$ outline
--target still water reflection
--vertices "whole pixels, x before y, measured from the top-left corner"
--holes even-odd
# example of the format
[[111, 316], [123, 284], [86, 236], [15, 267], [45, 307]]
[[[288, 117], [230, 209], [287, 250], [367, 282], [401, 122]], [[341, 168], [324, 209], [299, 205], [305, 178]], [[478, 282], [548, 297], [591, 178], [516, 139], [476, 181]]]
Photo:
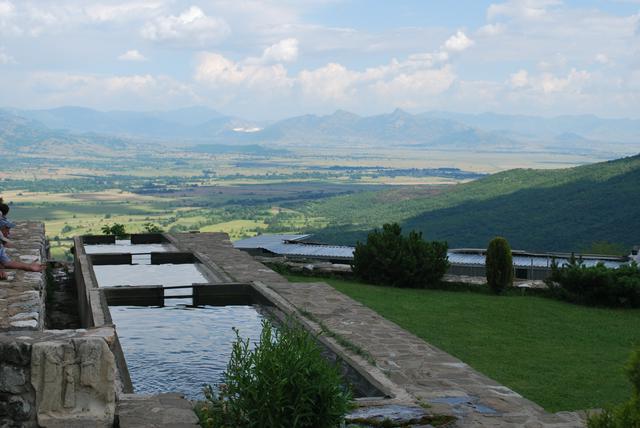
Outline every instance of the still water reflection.
[[126, 359], [133, 384], [135, 393], [146, 394], [172, 391], [182, 393], [191, 399], [203, 399], [202, 389], [205, 384], [215, 384], [220, 382], [231, 354], [231, 346], [236, 337], [232, 327], [239, 329], [242, 339], [250, 338], [252, 343], [259, 339], [263, 315], [254, 306], [234, 306], [193, 308], [182, 306], [163, 307], [165, 308], [141, 307], [111, 307], [110, 309]]

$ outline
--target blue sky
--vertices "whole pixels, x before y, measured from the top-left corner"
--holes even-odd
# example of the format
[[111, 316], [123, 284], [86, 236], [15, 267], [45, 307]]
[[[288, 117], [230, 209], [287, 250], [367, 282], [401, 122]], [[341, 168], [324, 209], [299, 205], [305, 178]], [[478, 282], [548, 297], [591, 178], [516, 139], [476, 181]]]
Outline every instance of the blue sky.
[[64, 105], [80, 105], [105, 110], [119, 109], [146, 110], [203, 105], [246, 118], [271, 119], [306, 113], [328, 113], [341, 108], [365, 115], [386, 112], [398, 107], [415, 112], [433, 110], [516, 113], [540, 115], [581, 114], [591, 113], [611, 117], [640, 117], [640, 0], [503, 0], [413, 1], [353, 0], [211, 0], [0, 0], [0, 106], [24, 108], [46, 108]]

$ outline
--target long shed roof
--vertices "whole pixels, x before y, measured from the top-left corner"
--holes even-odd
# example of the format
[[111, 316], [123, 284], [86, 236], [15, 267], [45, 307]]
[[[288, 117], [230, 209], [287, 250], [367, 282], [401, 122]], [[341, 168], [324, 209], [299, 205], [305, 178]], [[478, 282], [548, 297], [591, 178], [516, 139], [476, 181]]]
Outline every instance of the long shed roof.
[[[302, 242], [312, 236], [303, 234], [276, 234], [272, 235], [260, 235], [234, 242], [235, 247], [241, 249], [262, 249], [278, 255], [287, 256], [294, 256], [314, 258], [326, 258], [352, 260], [355, 248], [350, 246], [339, 246]], [[554, 259], [560, 266], [569, 262], [569, 255], [561, 253], [528, 253], [524, 251], [513, 250], [513, 264], [517, 267], [550, 267]], [[485, 265], [485, 249], [453, 249], [448, 252], [449, 261], [453, 264], [462, 265]], [[608, 256], [583, 256], [582, 259], [585, 266], [594, 266], [598, 263], [602, 263], [611, 268], [617, 268], [626, 262], [625, 258]]]

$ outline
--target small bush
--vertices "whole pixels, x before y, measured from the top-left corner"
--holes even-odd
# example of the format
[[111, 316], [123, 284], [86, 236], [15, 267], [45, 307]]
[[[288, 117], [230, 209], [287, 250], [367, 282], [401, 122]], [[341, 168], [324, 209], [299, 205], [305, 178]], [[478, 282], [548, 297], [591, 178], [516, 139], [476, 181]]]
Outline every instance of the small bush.
[[505, 289], [513, 285], [513, 278], [514, 274], [513, 269], [512, 254], [510, 246], [506, 239], [501, 237], [496, 237], [490, 241], [487, 249], [485, 266], [486, 268], [486, 277], [488, 285], [494, 293], [499, 294]]
[[149, 222], [143, 224], [144, 231], [148, 233], [161, 233], [165, 231], [159, 226], [153, 223]]
[[547, 283], [552, 293], [558, 298], [580, 304], [595, 306], [620, 307], [640, 307], [640, 270], [635, 262], [615, 269], [607, 268], [603, 263], [588, 268], [579, 260], [572, 258], [569, 264], [560, 267], [556, 264], [552, 265], [552, 273]]
[[396, 223], [383, 225], [382, 230], [375, 230], [369, 234], [365, 244], [358, 242], [355, 249], [352, 267], [354, 274], [363, 280], [370, 283], [400, 287], [422, 288], [434, 285], [439, 281], [446, 272], [449, 266], [447, 255], [448, 245], [444, 242], [426, 242], [422, 237], [422, 233], [411, 231], [407, 237], [402, 236], [401, 227]]
[[205, 390], [206, 401], [196, 408], [203, 427], [310, 428], [326, 428], [339, 426], [351, 405], [351, 395], [344, 385], [338, 369], [322, 357], [320, 349], [311, 336], [301, 326], [288, 324], [276, 331], [268, 321], [264, 321], [260, 341], [252, 350], [248, 339], [243, 341], [238, 335], [233, 347], [232, 354], [224, 376], [224, 383], [217, 394], [210, 387]]
[[633, 352], [625, 368], [627, 375], [633, 386], [632, 396], [629, 401], [619, 406], [612, 409], [605, 409], [602, 413], [590, 417], [588, 421], [588, 428], [640, 428], [640, 347], [637, 347]]
[[124, 224], [115, 223], [111, 226], [107, 225], [102, 226], [101, 231], [106, 235], [116, 235], [116, 237], [121, 238], [126, 236], [126, 230]]

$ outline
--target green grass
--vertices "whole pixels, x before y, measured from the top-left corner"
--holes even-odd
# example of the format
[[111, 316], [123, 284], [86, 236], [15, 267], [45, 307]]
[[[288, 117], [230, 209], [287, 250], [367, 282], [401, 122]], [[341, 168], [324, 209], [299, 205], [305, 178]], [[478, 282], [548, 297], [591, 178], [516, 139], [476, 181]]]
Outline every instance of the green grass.
[[[497, 296], [468, 292], [452, 292], [436, 290], [416, 290], [374, 286], [350, 281], [326, 279], [327, 283], [432, 344], [457, 357], [483, 373], [539, 404], [549, 411], [571, 410], [595, 408], [624, 401], [630, 394], [630, 387], [623, 373], [623, 367], [634, 344], [640, 343], [640, 310], [617, 310], [582, 307], [539, 297], [519, 296]], [[292, 281], [318, 281], [318, 278], [287, 276]]]

